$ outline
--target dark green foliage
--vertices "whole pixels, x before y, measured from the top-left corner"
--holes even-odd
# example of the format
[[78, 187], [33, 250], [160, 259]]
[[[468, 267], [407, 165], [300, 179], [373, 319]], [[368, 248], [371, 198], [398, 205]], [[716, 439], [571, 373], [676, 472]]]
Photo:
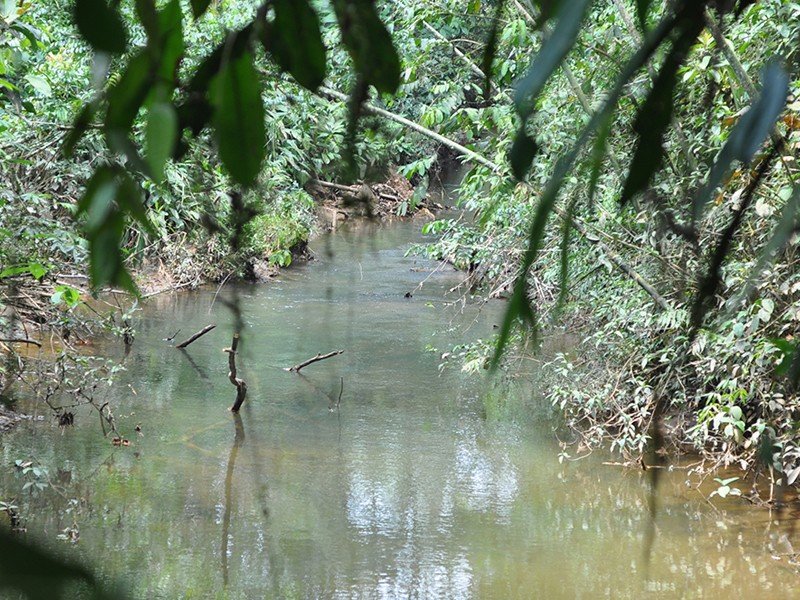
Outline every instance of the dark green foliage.
[[685, 61], [690, 49], [703, 27], [702, 4], [688, 3], [678, 23], [677, 38], [663, 63], [651, 90], [646, 100], [639, 111], [634, 126], [639, 138], [630, 166], [629, 173], [623, 188], [621, 203], [625, 204], [638, 193], [646, 189], [661, 164], [664, 152], [663, 139], [670, 125], [675, 104], [673, 97], [677, 80], [678, 69]]
[[64, 140], [62, 147], [62, 151], [67, 158], [71, 157], [74, 150], [75, 146], [86, 132], [90, 125], [97, 111], [97, 105], [94, 101], [85, 104], [75, 119], [71, 128]]
[[215, 135], [219, 148], [220, 157], [233, 178], [243, 186], [250, 186], [256, 181], [265, 153], [265, 140], [264, 111], [258, 75], [250, 52], [244, 52], [238, 57], [223, 65], [219, 72], [212, 82], [209, 91], [214, 110], [213, 120]]
[[198, 19], [206, 12], [212, 0], [191, 0], [191, 6], [194, 17]]
[[482, 58], [481, 69], [485, 75], [483, 87], [484, 93], [484, 98], [488, 100], [490, 96], [491, 89], [492, 69], [497, 47], [497, 39], [500, 22], [505, 4], [505, 0], [499, 0], [495, 9], [495, 12], [490, 31], [486, 43]]
[[517, 179], [522, 179], [530, 166], [535, 149], [530, 140], [522, 139], [527, 136], [524, 130], [524, 124], [534, 110], [536, 100], [547, 81], [572, 47], [580, 29], [580, 25], [590, 4], [590, 0], [577, 0], [562, 5], [557, 24], [547, 41], [538, 53], [526, 75], [517, 83], [515, 95], [515, 105], [523, 124], [515, 139], [511, 153], [513, 173]]
[[492, 369], [497, 367], [510, 337], [511, 327], [519, 319], [531, 324], [535, 322], [533, 309], [527, 297], [528, 278], [531, 267], [536, 259], [544, 239], [546, 224], [553, 210], [566, 177], [572, 168], [580, 152], [590, 136], [602, 125], [607, 122], [625, 86], [634, 73], [640, 69], [671, 32], [674, 25], [674, 17], [667, 17], [646, 37], [642, 45], [623, 68], [605, 102], [602, 109], [594, 114], [571, 149], [557, 161], [554, 171], [543, 191], [527, 236], [527, 246], [520, 264], [520, 270], [515, 280], [513, 295], [504, 319], [492, 364]]
[[692, 207], [693, 221], [699, 219], [712, 194], [718, 187], [735, 160], [747, 165], [752, 159], [758, 149], [772, 130], [778, 117], [785, 105], [788, 93], [788, 77], [778, 63], [772, 62], [764, 70], [762, 77], [762, 91], [748, 111], [740, 118], [722, 149], [713, 166], [706, 183], [693, 198]]
[[85, 233], [90, 249], [90, 272], [93, 284], [97, 286], [107, 284], [123, 286], [130, 289], [135, 289], [129, 274], [124, 265], [121, 250], [125, 228], [125, 215], [128, 215], [148, 229], [149, 225], [138, 187], [126, 172], [118, 167], [104, 166], [95, 171], [77, 208], [77, 216], [85, 216]]
[[636, 0], [636, 11], [637, 15], [638, 23], [642, 31], [645, 31], [647, 28], [647, 18], [649, 10], [652, 4], [652, 0]]
[[527, 134], [523, 127], [516, 135], [509, 154], [509, 159], [513, 174], [516, 179], [523, 180], [529, 168], [538, 149], [536, 142]]
[[130, 147], [127, 143], [130, 130], [142, 104], [150, 91], [150, 87], [153, 77], [153, 72], [149, 53], [144, 50], [138, 53], [129, 62], [124, 73], [118, 82], [108, 92], [108, 105], [104, 125], [109, 147], [116, 152], [125, 153]]
[[324, 81], [326, 70], [326, 53], [322, 39], [317, 16], [307, 0], [275, 0], [273, 4], [275, 18], [266, 31], [264, 38], [265, 48], [272, 53], [283, 70], [288, 72], [303, 86], [313, 91]]
[[127, 33], [119, 13], [114, 9], [110, 8], [105, 0], [76, 0], [74, 12], [75, 23], [84, 39], [96, 50], [117, 53], [125, 52], [127, 45]]
[[590, 4], [590, 0], [577, 0], [563, 3], [558, 14], [558, 21], [554, 29], [541, 49], [536, 55], [531, 67], [522, 79], [516, 84], [515, 99], [516, 109], [523, 120], [527, 119], [534, 110], [536, 100], [553, 72], [561, 63], [566, 55], [572, 48], [584, 17]]
[[380, 93], [395, 93], [400, 83], [400, 60], [390, 36], [378, 14], [373, 0], [334, 0], [333, 4], [337, 14], [343, 42], [353, 61], [356, 72], [362, 76], [366, 84], [374, 86]]
[[172, 156], [175, 143], [177, 139], [177, 132], [178, 123], [174, 108], [171, 103], [161, 101], [152, 103], [149, 110], [147, 123], [145, 143], [146, 149], [146, 159], [154, 180], [159, 181], [163, 180], [164, 174], [164, 167], [168, 159]]

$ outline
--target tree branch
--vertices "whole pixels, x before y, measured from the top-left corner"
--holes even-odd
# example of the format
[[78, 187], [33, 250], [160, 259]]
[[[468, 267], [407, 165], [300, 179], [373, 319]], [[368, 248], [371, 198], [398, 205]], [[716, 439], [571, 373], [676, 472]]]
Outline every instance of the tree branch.
[[210, 324], [205, 327], [201, 330], [193, 335], [183, 342], [176, 346], [177, 349], [181, 349], [185, 348], [196, 340], [212, 330], [217, 326], [214, 324]]
[[295, 372], [299, 373], [301, 369], [314, 363], [342, 354], [345, 350], [338, 350], [323, 355], [318, 353], [317, 355], [309, 359], [291, 367], [284, 369], [291, 372]]

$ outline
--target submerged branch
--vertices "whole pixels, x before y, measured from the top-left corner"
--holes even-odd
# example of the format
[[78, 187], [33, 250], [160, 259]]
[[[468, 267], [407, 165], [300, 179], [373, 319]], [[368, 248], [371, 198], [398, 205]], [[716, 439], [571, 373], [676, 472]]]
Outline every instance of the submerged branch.
[[229, 372], [228, 376], [230, 381], [237, 389], [237, 394], [236, 399], [230, 410], [235, 413], [238, 412], [245, 399], [247, 391], [247, 386], [245, 382], [237, 377], [237, 370], [235, 358], [237, 351], [240, 334], [234, 332], [231, 347], [222, 350], [228, 354]]

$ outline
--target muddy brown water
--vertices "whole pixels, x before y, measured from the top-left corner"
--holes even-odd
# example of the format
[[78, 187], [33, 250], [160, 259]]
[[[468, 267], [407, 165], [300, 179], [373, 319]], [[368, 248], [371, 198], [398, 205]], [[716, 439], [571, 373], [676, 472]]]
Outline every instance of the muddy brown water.
[[[345, 228], [312, 244], [317, 260], [282, 273], [279, 283], [224, 288], [214, 302], [216, 288], [152, 299], [136, 317], [136, 341], [110, 394], [121, 428], [133, 444], [117, 449], [101, 436], [96, 414], [77, 412], [75, 427], [62, 431], [49, 420], [29, 422], [0, 438], [0, 500], [17, 499], [29, 532], [66, 556], [80, 556], [106, 579], [124, 583], [135, 598], [750, 598], [797, 598], [798, 571], [789, 560], [797, 542], [791, 514], [779, 518], [738, 498], [708, 499], [713, 482], [695, 490], [678, 468], [663, 477], [655, 541], [648, 569], [642, 558], [647, 519], [645, 482], [639, 472], [602, 464], [610, 458], [597, 452], [582, 461], [561, 463], [550, 409], [529, 386], [502, 387], [454, 368], [439, 369], [441, 353], [462, 342], [491, 336], [504, 308], [501, 302], [480, 307], [448, 293], [462, 275], [404, 254], [411, 240], [419, 240], [419, 224], [403, 223], [358, 230]], [[239, 422], [226, 410], [235, 397], [222, 348], [229, 346], [234, 319], [224, 302], [237, 296], [244, 320], [239, 373], [250, 389]], [[56, 487], [22, 489], [28, 479], [12, 466], [20, 460], [37, 459]], [[182, 353], [162, 339], [180, 329], [179, 339], [213, 321], [219, 326]], [[294, 375], [282, 369], [306, 358], [340, 348], [346, 352]], [[116, 342], [98, 349], [119, 360], [123, 354]], [[65, 530], [77, 543], [57, 539]]]

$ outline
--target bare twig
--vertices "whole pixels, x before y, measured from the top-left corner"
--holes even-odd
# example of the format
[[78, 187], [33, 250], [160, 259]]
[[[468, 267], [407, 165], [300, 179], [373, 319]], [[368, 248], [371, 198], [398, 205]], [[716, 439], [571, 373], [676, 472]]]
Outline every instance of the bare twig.
[[35, 340], [26, 338], [0, 338], [0, 342], [7, 343], [20, 343], [34, 345], [38, 347], [42, 347], [41, 343]]
[[338, 350], [323, 355], [319, 353], [313, 357], [309, 359], [291, 367], [284, 369], [291, 372], [295, 372], [299, 373], [303, 368], [317, 362], [342, 354], [345, 350]]

